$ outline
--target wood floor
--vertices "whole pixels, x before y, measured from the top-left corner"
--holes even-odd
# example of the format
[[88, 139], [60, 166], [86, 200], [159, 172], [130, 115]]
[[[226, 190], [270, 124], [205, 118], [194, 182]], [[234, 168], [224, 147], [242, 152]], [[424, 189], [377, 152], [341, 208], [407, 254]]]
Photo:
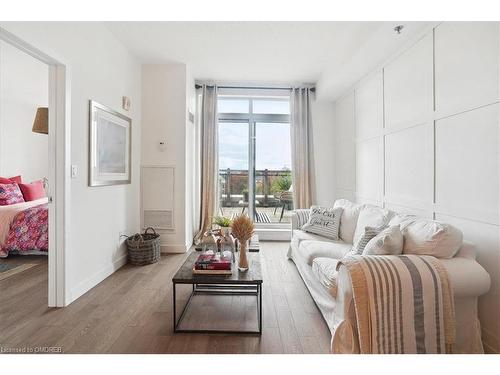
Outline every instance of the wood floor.
[[[172, 297], [171, 278], [187, 255], [183, 254], [163, 256], [159, 263], [143, 267], [125, 266], [66, 308], [56, 309], [47, 308], [47, 262], [0, 282], [0, 348], [13, 348], [57, 347], [64, 353], [277, 353], [329, 353], [330, 337], [328, 328], [302, 281], [293, 263], [285, 258], [288, 242], [261, 242], [261, 252], [264, 279], [263, 290], [263, 335], [252, 335], [202, 334], [172, 333]], [[255, 305], [246, 297], [224, 297], [232, 300], [224, 300], [205, 297], [197, 302], [203, 310], [205, 318], [236, 326], [246, 327], [254, 322]], [[180, 298], [185, 298], [191, 286], [187, 286]]]

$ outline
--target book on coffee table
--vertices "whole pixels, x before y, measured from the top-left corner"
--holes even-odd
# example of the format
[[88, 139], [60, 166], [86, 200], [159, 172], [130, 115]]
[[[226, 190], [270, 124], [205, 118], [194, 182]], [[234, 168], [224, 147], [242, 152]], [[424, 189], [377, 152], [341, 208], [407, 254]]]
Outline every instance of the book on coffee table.
[[193, 274], [202, 274], [207, 275], [211, 274], [216, 275], [223, 275], [232, 273], [232, 255], [230, 252], [225, 254], [216, 254], [210, 253], [200, 254], [195, 262], [193, 266]]
[[232, 274], [232, 270], [200, 270], [193, 268], [193, 274], [202, 275], [230, 275]]

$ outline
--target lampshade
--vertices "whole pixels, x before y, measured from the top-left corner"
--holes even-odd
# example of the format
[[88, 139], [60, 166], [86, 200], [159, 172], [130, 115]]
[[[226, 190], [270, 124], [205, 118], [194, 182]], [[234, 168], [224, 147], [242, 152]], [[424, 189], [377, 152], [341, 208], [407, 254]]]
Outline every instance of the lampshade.
[[46, 107], [41, 107], [37, 108], [35, 119], [33, 125], [32, 131], [38, 133], [44, 134], [48, 134], [48, 108]]

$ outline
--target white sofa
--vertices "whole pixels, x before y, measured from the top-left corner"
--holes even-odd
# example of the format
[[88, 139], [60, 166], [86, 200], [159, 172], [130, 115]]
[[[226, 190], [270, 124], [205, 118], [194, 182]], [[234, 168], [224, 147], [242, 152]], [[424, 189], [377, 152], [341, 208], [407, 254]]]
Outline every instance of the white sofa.
[[[306, 232], [300, 229], [307, 219], [309, 210], [295, 210], [292, 216], [292, 237], [288, 257], [294, 261], [299, 272], [328, 325], [332, 335], [332, 344], [335, 337], [336, 329], [342, 321], [347, 320], [355, 327], [355, 316], [350, 279], [346, 267], [341, 267], [337, 275], [335, 271], [338, 260], [351, 250], [353, 244], [348, 242], [331, 240], [318, 235]], [[453, 288], [455, 305], [456, 329], [456, 344], [453, 352], [460, 353], [482, 353], [481, 331], [477, 313], [478, 297], [486, 293], [490, 287], [490, 276], [476, 260], [476, 251], [473, 244], [464, 241], [455, 255], [448, 259], [440, 259], [447, 271]], [[348, 204], [360, 211], [366, 208], [373, 210], [380, 210], [384, 215], [389, 212], [390, 218], [402, 217], [396, 213], [377, 207], [369, 205], [357, 205], [344, 200], [340, 200], [335, 203], [336, 207]], [[349, 217], [341, 216], [340, 227], [340, 233], [354, 232], [358, 217], [356, 215]], [[332, 287], [332, 278], [336, 280], [336, 287]]]

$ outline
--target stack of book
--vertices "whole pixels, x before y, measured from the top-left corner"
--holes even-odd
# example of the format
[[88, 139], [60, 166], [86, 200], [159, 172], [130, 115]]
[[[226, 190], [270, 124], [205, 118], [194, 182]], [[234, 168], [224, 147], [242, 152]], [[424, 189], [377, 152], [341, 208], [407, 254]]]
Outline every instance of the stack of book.
[[228, 275], [232, 274], [232, 261], [231, 254], [226, 255], [209, 253], [200, 254], [193, 267], [193, 274], [214, 275]]

